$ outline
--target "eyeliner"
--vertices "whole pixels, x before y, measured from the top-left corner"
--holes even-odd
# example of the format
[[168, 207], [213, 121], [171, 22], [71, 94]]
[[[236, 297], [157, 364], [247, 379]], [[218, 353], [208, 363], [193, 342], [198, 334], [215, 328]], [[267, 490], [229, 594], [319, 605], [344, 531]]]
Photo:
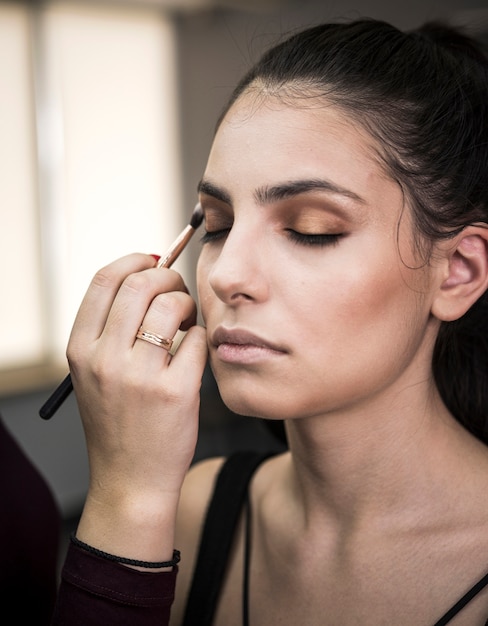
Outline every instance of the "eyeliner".
[[[176, 260], [189, 242], [192, 236], [201, 224], [203, 220], [203, 209], [198, 202], [193, 211], [190, 222], [183, 230], [170, 247], [164, 256], [159, 261], [157, 265], [158, 268], [162, 267], [169, 268]], [[39, 414], [42, 419], [47, 420], [53, 416], [73, 390], [71, 375], [69, 372], [63, 381], [62, 381], [39, 410]]]

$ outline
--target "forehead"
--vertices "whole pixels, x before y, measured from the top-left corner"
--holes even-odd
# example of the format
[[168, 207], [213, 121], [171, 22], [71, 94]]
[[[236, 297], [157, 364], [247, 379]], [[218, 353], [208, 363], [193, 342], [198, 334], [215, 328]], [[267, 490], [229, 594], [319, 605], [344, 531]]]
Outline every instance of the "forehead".
[[244, 94], [235, 102], [223, 119], [216, 133], [210, 153], [205, 175], [222, 184], [237, 188], [254, 180], [254, 184], [270, 184], [281, 178], [301, 178], [326, 177], [334, 181], [338, 186], [349, 189], [358, 196], [372, 199], [384, 185], [399, 186], [386, 174], [375, 139], [358, 123], [338, 108], [321, 97], [295, 98], [283, 98], [275, 94], [252, 91]]

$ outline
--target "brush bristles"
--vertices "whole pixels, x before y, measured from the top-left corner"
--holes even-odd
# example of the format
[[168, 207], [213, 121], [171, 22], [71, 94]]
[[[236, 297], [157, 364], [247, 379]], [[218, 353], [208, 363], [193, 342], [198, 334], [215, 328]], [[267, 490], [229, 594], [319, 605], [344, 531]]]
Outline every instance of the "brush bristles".
[[203, 220], [204, 216], [202, 208], [200, 203], [199, 203], [195, 206], [190, 222], [190, 226], [195, 229], [197, 229], [201, 224]]

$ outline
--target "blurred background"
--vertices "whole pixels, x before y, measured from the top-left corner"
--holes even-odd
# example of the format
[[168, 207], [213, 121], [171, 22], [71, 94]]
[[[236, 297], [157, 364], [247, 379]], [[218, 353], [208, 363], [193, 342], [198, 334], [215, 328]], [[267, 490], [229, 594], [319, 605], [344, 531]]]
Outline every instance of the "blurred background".
[[[65, 348], [77, 308], [95, 270], [115, 258], [134, 251], [161, 254], [188, 221], [196, 199], [196, 186], [204, 169], [216, 119], [236, 81], [265, 48], [290, 31], [319, 21], [366, 16], [387, 20], [402, 28], [411, 28], [428, 19], [445, 18], [464, 25], [481, 38], [488, 38], [488, 0], [350, 0], [125, 0], [0, 1], [0, 296], [0, 413], [6, 425], [52, 489], [68, 529], [75, 525], [87, 486], [88, 472], [83, 433], [72, 396], [49, 422], [38, 417], [39, 408], [67, 372]], [[206, 372], [202, 391], [201, 432], [195, 460], [247, 447], [282, 449], [280, 431], [272, 432], [261, 421], [233, 415], [223, 407], [211, 372]], [[176, 264], [195, 294], [194, 269], [200, 244], [195, 240]]]

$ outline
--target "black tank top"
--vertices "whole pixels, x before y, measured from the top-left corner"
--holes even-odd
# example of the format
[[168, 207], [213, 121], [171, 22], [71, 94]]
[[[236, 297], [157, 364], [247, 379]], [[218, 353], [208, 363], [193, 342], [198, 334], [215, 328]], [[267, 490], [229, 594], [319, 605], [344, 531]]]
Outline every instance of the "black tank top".
[[[212, 626], [229, 554], [234, 538], [235, 529], [244, 506], [246, 506], [246, 521], [243, 587], [243, 617], [242, 626], [248, 626], [248, 599], [250, 538], [250, 506], [247, 496], [249, 483], [257, 467], [265, 460], [276, 453], [238, 452], [229, 457], [224, 463], [217, 477], [214, 492], [210, 501], [204, 525], [196, 563], [184, 617], [183, 626]], [[446, 626], [488, 583], [487, 573], [448, 611], [436, 622], [433, 626]]]

